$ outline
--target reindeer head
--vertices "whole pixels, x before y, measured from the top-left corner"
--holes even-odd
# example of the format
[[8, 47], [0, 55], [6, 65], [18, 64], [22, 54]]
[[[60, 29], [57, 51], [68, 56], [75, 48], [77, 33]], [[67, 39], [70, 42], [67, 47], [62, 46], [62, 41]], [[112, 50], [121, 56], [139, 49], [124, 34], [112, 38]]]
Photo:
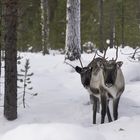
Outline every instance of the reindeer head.
[[82, 85], [86, 88], [88, 88], [90, 84], [91, 75], [92, 69], [92, 67], [82, 67], [82, 68], [78, 66], [75, 67], [76, 72], [80, 74], [81, 78]]
[[76, 72], [80, 74], [81, 78], [81, 81], [84, 87], [87, 88], [90, 86], [91, 75], [93, 72], [93, 75], [97, 75], [99, 71], [100, 71], [104, 61], [107, 61], [105, 59], [101, 58], [97, 57], [99, 58], [95, 58], [87, 65], [89, 66], [85, 67], [80, 66], [82, 67], [76, 66], [75, 68]]
[[106, 57], [106, 53], [107, 49], [104, 51], [104, 55], [102, 56], [100, 56], [97, 52], [97, 56], [98, 54], [100, 58], [98, 63], [98, 61], [97, 60], [98, 67], [102, 69], [103, 71], [104, 82], [105, 84], [108, 88], [114, 85], [116, 80], [118, 70], [120, 69], [123, 63], [122, 61], [118, 61], [117, 63], [118, 53], [118, 47], [119, 46], [115, 47], [116, 51], [116, 55], [115, 59], [109, 60], [108, 62], [107, 58], [104, 57]]
[[115, 60], [111, 60], [107, 61], [104, 63], [102, 69], [103, 67], [103, 72], [104, 80], [105, 84], [108, 88], [114, 85], [115, 83], [118, 71], [121, 67], [123, 63], [124, 62], [120, 61], [116, 62]]
[[81, 60], [79, 57], [79, 59], [81, 66], [81, 67], [78, 66], [74, 67], [74, 66], [70, 64], [65, 61], [65, 63], [75, 69], [76, 72], [80, 74], [81, 78], [82, 85], [86, 88], [88, 88], [90, 85], [90, 81], [91, 77], [92, 67], [88, 66], [87, 67], [83, 67], [83, 65]]

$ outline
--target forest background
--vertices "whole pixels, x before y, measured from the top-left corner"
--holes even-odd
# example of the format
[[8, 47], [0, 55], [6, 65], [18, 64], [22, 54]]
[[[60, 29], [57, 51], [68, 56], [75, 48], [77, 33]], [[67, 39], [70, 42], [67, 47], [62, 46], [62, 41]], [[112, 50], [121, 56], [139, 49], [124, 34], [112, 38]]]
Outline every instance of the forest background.
[[[140, 0], [104, 0], [103, 9], [103, 27], [104, 47], [109, 45], [105, 42], [110, 38], [112, 30], [112, 25], [113, 23], [113, 28], [115, 35], [115, 44], [119, 45], [128, 46], [135, 48], [135, 47], [140, 46], [140, 7]], [[18, 35], [17, 46], [19, 51], [28, 51], [37, 52], [42, 51], [43, 47], [42, 30], [43, 23], [42, 22], [42, 10], [41, 1], [37, 0], [19, 0], [18, 31]], [[49, 45], [49, 49], [64, 49], [65, 47], [66, 22], [66, 0], [48, 0], [48, 13], [49, 13], [48, 17], [49, 39], [48, 38]], [[93, 42], [94, 46], [98, 48], [100, 44], [99, 30], [100, 26], [99, 21], [99, 0], [81, 0], [81, 48], [87, 42]], [[2, 24], [0, 24], [0, 28], [2, 29]]]

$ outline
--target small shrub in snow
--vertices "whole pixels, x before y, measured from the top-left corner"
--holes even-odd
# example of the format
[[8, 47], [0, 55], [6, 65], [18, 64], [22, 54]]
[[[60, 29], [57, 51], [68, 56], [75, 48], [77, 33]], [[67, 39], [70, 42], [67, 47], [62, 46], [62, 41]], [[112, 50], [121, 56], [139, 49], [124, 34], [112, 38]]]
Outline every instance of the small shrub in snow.
[[33, 96], [37, 96], [37, 93], [31, 93], [31, 91], [33, 88], [31, 85], [31, 79], [30, 79], [32, 75], [33, 77], [34, 73], [29, 73], [30, 66], [29, 59], [26, 59], [25, 65], [23, 70], [22, 68], [20, 71], [22, 73], [18, 74], [19, 79], [18, 77], [18, 80], [21, 84], [22, 85], [17, 87], [23, 89], [23, 91], [19, 93], [22, 93], [21, 97], [22, 95], [22, 101], [24, 109], [26, 105], [25, 101], [26, 93], [27, 93]]

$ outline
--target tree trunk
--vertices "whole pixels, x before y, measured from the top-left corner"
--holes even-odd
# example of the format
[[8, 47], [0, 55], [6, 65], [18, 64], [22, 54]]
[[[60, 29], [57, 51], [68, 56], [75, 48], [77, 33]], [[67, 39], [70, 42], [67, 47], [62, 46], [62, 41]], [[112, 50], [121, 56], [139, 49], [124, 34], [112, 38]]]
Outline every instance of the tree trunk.
[[42, 11], [42, 24], [43, 22], [42, 27], [42, 47], [43, 55], [48, 54], [49, 54], [48, 48], [50, 48], [49, 41], [49, 21], [50, 17], [49, 6], [49, 1], [47, 0], [43, 0], [41, 1], [42, 9], [41, 7]]
[[124, 48], [124, 1], [122, 0], [122, 12], [121, 25], [122, 31], [121, 35], [122, 41], [122, 48]]
[[67, 0], [67, 14], [66, 21], [67, 19], [66, 31], [66, 35], [65, 48], [66, 52], [65, 59], [68, 59], [72, 61], [76, 59], [79, 59], [81, 56], [81, 44], [80, 27], [80, 0]]
[[110, 3], [110, 48], [113, 48], [115, 41], [115, 1], [117, 0], [113, 1], [115, 0], [111, 0]]
[[9, 120], [13, 120], [17, 118], [17, 43], [17, 17], [18, 1], [16, 0], [4, 0], [3, 7], [4, 5], [4, 39], [5, 57], [5, 87], [4, 106], [4, 113], [5, 117]]
[[1, 80], [1, 56], [2, 42], [2, 0], [0, 0], [0, 82]]
[[103, 2], [104, 4], [103, 0], [99, 0], [99, 36], [100, 40], [99, 49], [102, 53], [104, 49], [105, 51], [104, 40], [104, 36], [103, 27], [104, 23], [103, 14]]

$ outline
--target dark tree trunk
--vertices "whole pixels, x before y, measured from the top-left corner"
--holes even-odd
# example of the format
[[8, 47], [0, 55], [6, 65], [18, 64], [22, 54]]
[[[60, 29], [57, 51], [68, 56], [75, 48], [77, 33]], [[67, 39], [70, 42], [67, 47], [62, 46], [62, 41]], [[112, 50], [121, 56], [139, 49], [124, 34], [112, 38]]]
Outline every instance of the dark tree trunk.
[[0, 79], [1, 77], [1, 55], [2, 41], [2, 0], [0, 0]]
[[115, 35], [114, 37], [115, 33], [115, 2], [116, 1], [112, 0], [110, 4], [110, 48], [113, 48], [115, 41]]
[[4, 39], [5, 57], [5, 88], [4, 107], [4, 116], [9, 120], [13, 120], [17, 118], [17, 43], [17, 14], [18, 4], [17, 6], [18, 1], [16, 0], [4, 0], [3, 7], [4, 5]]
[[42, 0], [42, 9], [43, 23], [43, 27], [42, 31], [43, 37], [43, 45], [42, 43], [43, 48], [43, 52], [44, 56], [45, 54], [49, 54], [49, 50], [48, 49], [50, 48], [49, 39], [49, 33], [50, 29], [49, 31], [50, 16], [49, 4], [49, 0]]
[[124, 48], [124, 1], [122, 0], [122, 12], [121, 25], [122, 31], [121, 35], [122, 41], [122, 48]]
[[99, 0], [99, 36], [100, 40], [99, 49], [102, 53], [104, 49], [105, 51], [104, 42], [104, 36], [103, 27], [104, 23], [103, 14], [103, 2], [104, 4], [103, 0]]

